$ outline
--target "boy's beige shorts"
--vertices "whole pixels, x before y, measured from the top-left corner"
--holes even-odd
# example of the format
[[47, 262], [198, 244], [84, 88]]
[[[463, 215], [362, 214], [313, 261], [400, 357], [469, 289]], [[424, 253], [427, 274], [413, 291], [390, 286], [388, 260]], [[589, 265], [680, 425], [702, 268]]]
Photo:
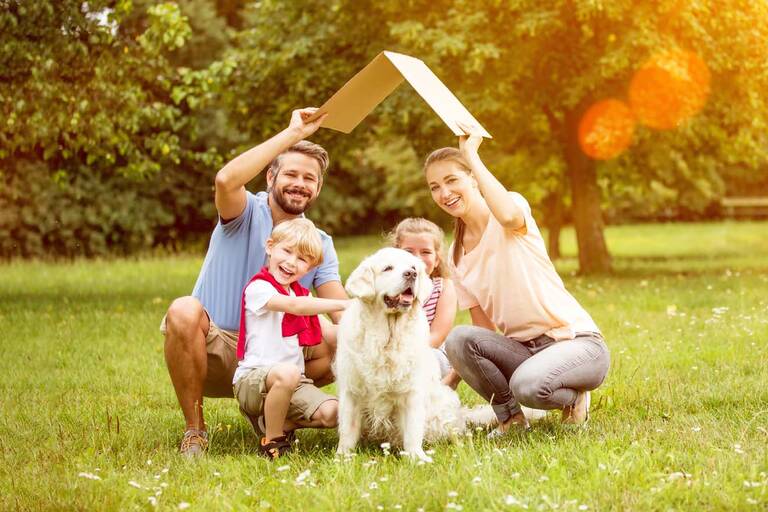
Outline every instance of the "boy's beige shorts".
[[[236, 355], [238, 332], [221, 329], [212, 321], [208, 315], [210, 327], [206, 338], [207, 358], [207, 373], [203, 393], [207, 397], [233, 397], [233, 387], [232, 383], [238, 361]], [[327, 395], [314, 386], [311, 386], [325, 397], [309, 415], [310, 417], [324, 400], [335, 398], [330, 395]], [[304, 360], [312, 359], [313, 347], [304, 347]], [[166, 317], [164, 316], [160, 325], [160, 331], [164, 337], [166, 333]], [[305, 379], [311, 384], [313, 380]]]
[[[234, 387], [234, 392], [243, 412], [254, 417], [258, 417], [263, 414], [264, 402], [267, 394], [266, 385], [267, 376], [272, 367], [259, 367], [251, 370], [237, 381]], [[337, 399], [325, 393], [313, 385], [313, 381], [303, 376], [291, 398], [286, 418], [292, 420], [298, 420], [302, 419], [311, 420], [312, 416], [325, 401]]]

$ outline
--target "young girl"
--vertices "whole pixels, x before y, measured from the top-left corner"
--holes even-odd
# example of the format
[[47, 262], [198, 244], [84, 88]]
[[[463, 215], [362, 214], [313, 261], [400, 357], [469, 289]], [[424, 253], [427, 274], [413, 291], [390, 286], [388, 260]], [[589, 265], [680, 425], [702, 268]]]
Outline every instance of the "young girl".
[[444, 342], [453, 325], [457, 309], [455, 289], [451, 280], [447, 278], [442, 258], [444, 233], [440, 227], [423, 218], [406, 218], [398, 224], [388, 237], [392, 246], [405, 250], [422, 260], [433, 283], [432, 293], [423, 306], [430, 325], [430, 335], [429, 342], [438, 361], [443, 382], [455, 389], [461, 379], [452, 368], [445, 353]]
[[[473, 326], [457, 326], [446, 339], [446, 352], [452, 365], [468, 384], [492, 404], [500, 424], [494, 435], [506, 432], [514, 424], [528, 426], [520, 404], [539, 409], [560, 409], [565, 423], [583, 423], [588, 419], [589, 393], [603, 382], [609, 367], [609, 353], [600, 331], [590, 316], [565, 288], [547, 254], [544, 242], [527, 202], [520, 194], [508, 191], [485, 166], [477, 152], [483, 137], [471, 135], [459, 138], [459, 148], [445, 148], [434, 151], [425, 161], [425, 175], [433, 200], [444, 211], [456, 219], [455, 241], [451, 253], [452, 270], [459, 307], [469, 309]], [[461, 126], [465, 133], [471, 133], [472, 128]]]

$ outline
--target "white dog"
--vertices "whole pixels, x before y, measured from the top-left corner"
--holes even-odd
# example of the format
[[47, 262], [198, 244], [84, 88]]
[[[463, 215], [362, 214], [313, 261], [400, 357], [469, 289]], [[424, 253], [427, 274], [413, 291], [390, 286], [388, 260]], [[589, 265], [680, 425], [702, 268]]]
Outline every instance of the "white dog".
[[[390, 442], [401, 447], [412, 457], [431, 463], [423, 448], [423, 440], [430, 442], [464, 430], [470, 420], [467, 410], [462, 409], [457, 393], [441, 383], [439, 368], [428, 344], [429, 326], [421, 306], [430, 295], [432, 285], [421, 260], [401, 249], [386, 248], [365, 259], [347, 280], [346, 289], [353, 302], [344, 313], [339, 326], [337, 351], [334, 366], [339, 397], [339, 440], [338, 453], [345, 454], [353, 450], [362, 435], [372, 439]], [[483, 418], [475, 421], [492, 421], [494, 415], [488, 406]]]

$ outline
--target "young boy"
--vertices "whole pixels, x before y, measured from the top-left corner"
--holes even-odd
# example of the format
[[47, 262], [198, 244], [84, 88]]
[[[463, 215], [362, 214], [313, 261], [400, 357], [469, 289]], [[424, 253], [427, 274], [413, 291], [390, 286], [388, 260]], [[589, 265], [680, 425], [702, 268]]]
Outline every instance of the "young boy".
[[304, 374], [304, 351], [320, 343], [321, 339], [335, 336], [334, 326], [323, 318], [323, 328], [317, 315], [344, 310], [348, 304], [346, 300], [313, 298], [298, 282], [307, 272], [322, 262], [322, 242], [313, 223], [304, 217], [278, 223], [267, 242], [268, 266], [255, 275], [244, 289], [241, 305], [241, 321], [237, 351], [239, 363], [233, 379], [234, 391], [241, 410], [261, 433], [260, 452], [270, 459], [276, 459], [291, 449], [290, 437], [294, 429], [299, 427], [330, 428], [337, 426], [337, 399], [319, 390]]

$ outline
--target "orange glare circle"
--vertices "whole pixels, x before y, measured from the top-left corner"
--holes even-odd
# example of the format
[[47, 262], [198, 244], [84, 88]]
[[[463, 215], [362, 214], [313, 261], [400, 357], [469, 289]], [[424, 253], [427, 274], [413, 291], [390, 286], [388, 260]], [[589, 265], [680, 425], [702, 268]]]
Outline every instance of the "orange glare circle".
[[640, 122], [650, 127], [663, 130], [674, 128], [684, 121], [694, 116], [703, 108], [709, 95], [711, 75], [705, 63], [693, 52], [671, 51], [653, 55], [634, 75], [629, 86], [629, 100], [633, 113]]
[[627, 104], [617, 99], [606, 99], [593, 104], [586, 112], [580, 121], [578, 128], [578, 139], [582, 151], [591, 158], [599, 160], [607, 160], [615, 157], [622, 153], [631, 144], [635, 125], [635, 121], [631, 110]]

